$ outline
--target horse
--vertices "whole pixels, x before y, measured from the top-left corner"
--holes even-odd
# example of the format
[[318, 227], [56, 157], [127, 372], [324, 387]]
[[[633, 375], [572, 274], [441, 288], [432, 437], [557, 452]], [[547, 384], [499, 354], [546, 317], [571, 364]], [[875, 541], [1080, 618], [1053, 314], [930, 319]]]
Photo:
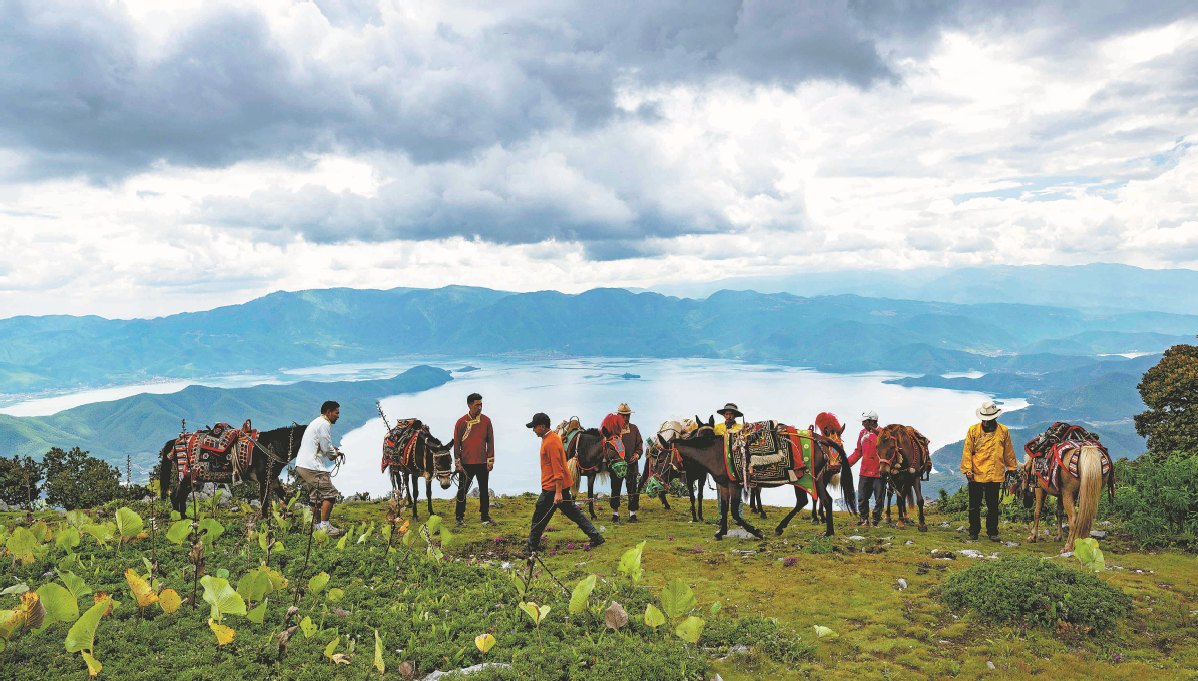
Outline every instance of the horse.
[[[656, 477], [664, 487], [680, 474], [687, 489], [692, 517], [691, 522], [703, 522], [703, 494], [708, 476], [707, 470], [693, 461], [675, 460], [662, 454], [670, 452], [661, 445], [662, 440], [668, 442], [674, 438], [694, 430], [697, 426], [690, 419], [682, 421], [666, 421], [659, 428], [657, 437], [651, 438], [647, 444], [647, 456], [646, 469], [640, 481], [642, 491], [650, 479]], [[671, 510], [664, 489], [658, 495], [665, 509]], [[654, 475], [659, 469], [662, 475]], [[696, 485], [698, 504], [696, 504]]]
[[[294, 423], [289, 426], [261, 432], [254, 446], [249, 468], [241, 473], [243, 479], [257, 481], [259, 485], [259, 499], [263, 502], [259, 517], [265, 517], [270, 500], [268, 492], [273, 491], [281, 501], [285, 501], [283, 488], [278, 479], [280, 474], [297, 456], [304, 432], [307, 426]], [[196, 469], [192, 468], [191, 473], [183, 477], [171, 493], [170, 489], [173, 467], [176, 463], [174, 455], [175, 444], [184, 436], [168, 440], [161, 449], [159, 471], [160, 497], [164, 499], [170, 496], [172, 508], [180, 513], [185, 513], [187, 500], [196, 482]], [[235, 482], [232, 470], [226, 473], [206, 477], [202, 482], [213, 482], [223, 484]]]
[[[596, 477], [610, 476], [612, 485], [612, 496], [616, 494], [617, 482], [624, 479], [616, 476], [612, 466], [618, 458], [618, 454], [613, 446], [604, 439], [598, 428], [581, 429], [570, 441], [566, 449], [567, 463], [573, 480], [572, 491], [577, 496], [582, 476], [587, 478], [587, 494], [588, 512], [592, 520], [596, 519], [594, 508], [594, 484]], [[623, 436], [626, 451], [630, 450], [633, 444], [628, 433]], [[629, 464], [629, 471], [633, 470]]]
[[892, 523], [890, 505], [893, 492], [895, 499], [898, 517], [897, 528], [901, 529], [905, 527], [908, 505], [913, 494], [918, 507], [918, 531], [927, 532], [921, 483], [924, 472], [930, 469], [930, 457], [927, 439], [912, 427], [899, 424], [890, 424], [878, 430], [877, 449], [880, 467], [886, 486], [886, 516], [888, 525]]
[[388, 469], [393, 493], [407, 499], [411, 506], [414, 520], [418, 518], [419, 478], [423, 477], [426, 482], [427, 509], [430, 516], [434, 515], [432, 503], [432, 481], [435, 477], [443, 490], [449, 489], [457, 475], [453, 469], [452, 442], [446, 444], [431, 434], [427, 426], [416, 420], [412, 420], [416, 440], [414, 452], [406, 464], [384, 459], [383, 468]]
[[[765, 534], [744, 519], [741, 513], [741, 497], [744, 481], [733, 478], [726, 464], [724, 438], [714, 433], [714, 415], [706, 422], [694, 419], [704, 424], [691, 434], [667, 442], [658, 435], [659, 443], [681, 461], [692, 461], [702, 466], [712, 477], [719, 489], [721, 519], [715, 538], [720, 541], [727, 534], [729, 512], [738, 525], [760, 540]], [[830, 507], [831, 499], [827, 487], [833, 476], [839, 472], [841, 458], [844, 454], [843, 447], [829, 438], [813, 433], [812, 457], [810, 462], [816, 494]], [[775, 535], [781, 535], [793, 517], [806, 505], [808, 492], [794, 483], [796, 499], [795, 507], [786, 515], [775, 529]], [[826, 537], [834, 534], [832, 513], [826, 515]], [[659, 474], [661, 469], [654, 469]]]
[[1078, 451], [1078, 477], [1063, 472], [1057, 475], [1057, 480], [1046, 481], [1033, 473], [1034, 459], [1028, 457], [1011, 487], [1012, 494], [1018, 496], [1033, 492], [1030, 488], [1035, 480], [1035, 495], [1034, 518], [1027, 541], [1036, 543], [1039, 538], [1039, 521], [1045, 495], [1057, 496], [1057, 531], [1053, 540], [1060, 541], [1063, 534], [1061, 523], [1062, 509], [1068, 518], [1069, 534], [1062, 552], [1067, 553], [1073, 551], [1077, 538], [1089, 536], [1103, 487], [1107, 488], [1110, 500], [1114, 502], [1114, 468], [1103, 474], [1102, 448], [1094, 445], [1084, 445], [1079, 448], [1068, 449], [1062, 458], [1067, 461]]
[[[837, 417], [829, 412], [822, 412], [815, 418], [815, 428], [819, 429], [820, 434], [840, 444], [843, 450], [843, 441], [842, 436], [846, 426], [840, 423]], [[846, 460], [845, 464], [841, 469], [840, 478], [834, 482], [841, 488], [842, 500], [851, 517], [857, 515], [856, 496], [851, 469]], [[826, 521], [826, 514], [832, 511], [831, 507], [825, 507], [818, 497], [812, 505], [812, 524], [818, 524]], [[758, 491], [758, 504], [761, 503]], [[762, 513], [763, 519], [766, 514]]]

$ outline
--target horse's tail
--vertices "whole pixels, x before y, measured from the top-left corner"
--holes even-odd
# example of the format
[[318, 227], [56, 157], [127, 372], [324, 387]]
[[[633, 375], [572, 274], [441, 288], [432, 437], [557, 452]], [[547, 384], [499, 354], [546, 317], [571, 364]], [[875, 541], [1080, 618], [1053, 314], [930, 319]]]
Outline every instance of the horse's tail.
[[159, 491], [161, 499], [167, 499], [169, 495], [169, 488], [171, 476], [173, 460], [172, 454], [176, 440], [169, 440], [163, 447], [160, 453], [159, 478]]
[[856, 515], [857, 509], [856, 491], [851, 467], [846, 463], [841, 467], [840, 481], [840, 485], [842, 496], [842, 500], [851, 515]]
[[572, 478], [571, 492], [573, 496], [577, 496], [581, 480], [580, 470], [577, 458], [574, 457], [567, 460], [567, 469]]
[[1078, 495], [1078, 509], [1075, 520], [1077, 525], [1076, 533], [1071, 536], [1079, 538], [1088, 537], [1097, 512], [1097, 508], [1102, 491], [1102, 461], [1100, 451], [1096, 446], [1083, 446], [1081, 450], [1079, 465], [1080, 489]]

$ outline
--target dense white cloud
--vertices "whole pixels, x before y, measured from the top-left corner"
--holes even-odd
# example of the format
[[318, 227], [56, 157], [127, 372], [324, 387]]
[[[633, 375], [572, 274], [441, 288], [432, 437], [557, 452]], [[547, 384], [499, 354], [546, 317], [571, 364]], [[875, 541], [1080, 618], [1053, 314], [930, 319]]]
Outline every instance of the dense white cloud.
[[278, 288], [428, 286], [458, 283], [515, 289], [647, 286], [741, 275], [783, 275], [795, 270], [1110, 261], [1149, 267], [1198, 265], [1198, 12], [1185, 4], [1004, 5], [999, 11], [972, 4], [897, 9], [877, 3], [634, 3], [620, 11], [585, 3], [426, 4], [333, 0], [253, 3], [22, 3], [0, 4], [0, 239], [0, 315], [54, 312], [144, 315], [237, 302]]

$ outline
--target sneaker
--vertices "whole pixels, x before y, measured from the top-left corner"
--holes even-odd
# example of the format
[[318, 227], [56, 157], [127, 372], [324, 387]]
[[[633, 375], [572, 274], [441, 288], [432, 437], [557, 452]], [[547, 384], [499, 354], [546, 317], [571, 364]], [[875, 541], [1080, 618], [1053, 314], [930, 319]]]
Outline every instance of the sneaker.
[[639, 521], [637, 516], [633, 515], [631, 517], [630, 515], [628, 522], [633, 523], [638, 523]]
[[463, 518], [455, 518], [455, 523], [457, 527], [463, 527], [465, 526], [465, 522]]
[[620, 521], [619, 515], [613, 513], [612, 518], [612, 523], [617, 525]]
[[333, 538], [339, 537], [345, 535], [345, 529], [338, 528], [329, 524], [325, 529], [327, 533], [328, 537]]
[[497, 524], [496, 522], [489, 518], [484, 518], [486, 519], [482, 519], [481, 523], [485, 525], [492, 526], [496, 526]]
[[988, 539], [993, 542], [999, 542], [1001, 538], [997, 535], [990, 535], [989, 534]]
[[601, 545], [607, 540], [601, 535], [596, 535], [590, 539], [590, 546], [592, 549], [596, 548]]

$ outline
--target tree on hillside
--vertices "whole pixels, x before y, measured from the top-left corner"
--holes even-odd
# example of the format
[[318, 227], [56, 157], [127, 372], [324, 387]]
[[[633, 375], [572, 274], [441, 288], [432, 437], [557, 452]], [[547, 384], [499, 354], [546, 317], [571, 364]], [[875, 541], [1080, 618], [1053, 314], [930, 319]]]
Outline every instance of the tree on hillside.
[[27, 456], [22, 458], [14, 455], [11, 459], [0, 457], [0, 500], [9, 505], [31, 507], [34, 500], [38, 499], [42, 491], [42, 481], [45, 467], [39, 462]]
[[1147, 371], [1138, 386], [1142, 399], [1149, 409], [1135, 417], [1136, 432], [1147, 438], [1148, 449], [1158, 456], [1165, 457], [1179, 452], [1198, 453], [1198, 345], [1176, 345], [1167, 350], [1158, 364]]
[[119, 470], [110, 464], [91, 456], [76, 446], [69, 451], [54, 447], [43, 458], [46, 474], [46, 491], [48, 504], [69, 509], [94, 507], [122, 497]]

